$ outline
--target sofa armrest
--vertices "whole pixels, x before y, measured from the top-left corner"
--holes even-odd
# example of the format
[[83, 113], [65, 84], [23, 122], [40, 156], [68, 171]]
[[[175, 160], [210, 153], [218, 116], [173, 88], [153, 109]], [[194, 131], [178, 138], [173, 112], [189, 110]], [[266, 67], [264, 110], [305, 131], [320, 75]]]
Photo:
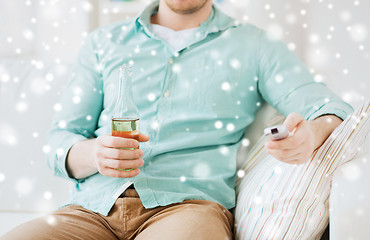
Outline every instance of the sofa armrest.
[[368, 136], [362, 147], [362, 149], [353, 160], [348, 162], [337, 169], [334, 174], [330, 199], [330, 237], [337, 240], [346, 239], [364, 239], [370, 236], [370, 230], [369, 226], [370, 218], [370, 153], [369, 149], [367, 149], [370, 145], [370, 136]]

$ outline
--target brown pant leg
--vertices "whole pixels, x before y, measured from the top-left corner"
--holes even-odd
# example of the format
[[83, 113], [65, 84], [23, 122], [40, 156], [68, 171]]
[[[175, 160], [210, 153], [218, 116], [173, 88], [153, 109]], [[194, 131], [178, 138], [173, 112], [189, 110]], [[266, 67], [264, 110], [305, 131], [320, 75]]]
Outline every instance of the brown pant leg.
[[[109, 223], [104, 219], [102, 215], [95, 213], [76, 205], [70, 205], [45, 216], [36, 219], [16, 227], [1, 237], [0, 240], [19, 240], [23, 239], [32, 240], [60, 240], [64, 239], [75, 240], [79, 239], [83, 240], [96, 239], [108, 240], [113, 239], [118, 239], [113, 231], [115, 231]], [[108, 216], [108, 218], [113, 218], [116, 216]]]
[[158, 212], [150, 218], [138, 229], [139, 231], [135, 239], [138, 240], [170, 240], [174, 239], [179, 240], [187, 240], [191, 239], [204, 240], [228, 240], [233, 238], [233, 217], [231, 213], [222, 206], [215, 202], [202, 200], [188, 200], [181, 203], [169, 205], [159, 212]]

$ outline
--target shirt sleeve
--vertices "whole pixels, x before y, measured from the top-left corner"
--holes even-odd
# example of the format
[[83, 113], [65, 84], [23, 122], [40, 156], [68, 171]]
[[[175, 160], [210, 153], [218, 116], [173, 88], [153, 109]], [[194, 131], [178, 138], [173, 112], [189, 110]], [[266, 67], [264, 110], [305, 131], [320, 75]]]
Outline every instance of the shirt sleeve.
[[47, 139], [50, 150], [46, 157], [50, 168], [54, 171], [54, 175], [73, 180], [79, 182], [70, 177], [67, 172], [65, 163], [68, 152], [75, 143], [82, 140], [95, 137], [94, 133], [97, 127], [99, 117], [102, 110], [103, 104], [102, 79], [100, 71], [99, 63], [92, 36], [90, 35], [81, 49], [78, 56], [77, 61], [72, 70], [71, 77], [63, 93], [59, 103], [61, 107], [61, 111], [56, 111], [52, 123]]
[[263, 98], [273, 107], [286, 116], [292, 112], [296, 112], [302, 115], [308, 120], [312, 120], [322, 115], [331, 114], [335, 115], [344, 120], [349, 114], [353, 112], [353, 108], [348, 104], [341, 100], [338, 96], [328, 89], [326, 85], [320, 82], [315, 82], [312, 75], [296, 55], [289, 50], [284, 43], [271, 37], [265, 33], [261, 33], [259, 54], [260, 58], [259, 69], [259, 76], [258, 89]]

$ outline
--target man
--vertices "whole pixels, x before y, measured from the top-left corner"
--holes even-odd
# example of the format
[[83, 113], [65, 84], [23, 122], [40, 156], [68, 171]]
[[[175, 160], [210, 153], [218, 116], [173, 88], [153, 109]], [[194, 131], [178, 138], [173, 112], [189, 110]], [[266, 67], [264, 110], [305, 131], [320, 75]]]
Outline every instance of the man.
[[[242, 26], [213, 7], [211, 0], [161, 0], [150, 5], [136, 18], [101, 28], [90, 34], [82, 50], [71, 80], [61, 100], [63, 109], [56, 116], [48, 140], [54, 152], [48, 156], [49, 164], [56, 175], [73, 180], [76, 185], [68, 205], [46, 217], [32, 221], [15, 229], [6, 235], [2, 239], [197, 239], [232, 239], [233, 217], [229, 210], [235, 206], [235, 157], [245, 129], [252, 121], [263, 100], [288, 116], [284, 125], [295, 134], [283, 140], [266, 142], [266, 149], [279, 160], [294, 164], [305, 163], [315, 149], [319, 147], [333, 130], [352, 110], [350, 106], [344, 103], [323, 85], [312, 81], [312, 77], [295, 55], [290, 52], [282, 43], [271, 38], [261, 30], [251, 25]], [[111, 115], [116, 99], [119, 66], [126, 63], [134, 64], [133, 81], [134, 100], [138, 106], [141, 116], [140, 122], [142, 131], [138, 140], [121, 138], [111, 136]], [[140, 149], [126, 150], [117, 148], [137, 148], [140, 142]], [[77, 96], [81, 98], [80, 103], [72, 100]], [[136, 169], [131, 171], [116, 170], [132, 168]]]

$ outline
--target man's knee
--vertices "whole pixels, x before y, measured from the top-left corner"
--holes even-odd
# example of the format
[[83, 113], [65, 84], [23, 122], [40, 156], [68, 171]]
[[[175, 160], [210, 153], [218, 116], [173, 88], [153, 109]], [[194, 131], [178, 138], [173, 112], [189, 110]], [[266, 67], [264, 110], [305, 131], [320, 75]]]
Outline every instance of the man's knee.
[[43, 216], [20, 225], [16, 227], [1, 237], [0, 240], [16, 240], [20, 239], [37, 240], [55, 239], [59, 240], [68, 239], [116, 239], [114, 234], [104, 226], [97, 216], [95, 216], [87, 210], [85, 211], [81, 211], [82, 207], [72, 205]]
[[167, 208], [145, 224], [137, 237], [138, 240], [155, 239], [185, 239], [204, 239], [221, 240], [232, 239], [233, 233], [233, 217], [231, 213], [223, 207], [215, 202], [200, 200], [189, 200], [179, 204], [175, 204]]

